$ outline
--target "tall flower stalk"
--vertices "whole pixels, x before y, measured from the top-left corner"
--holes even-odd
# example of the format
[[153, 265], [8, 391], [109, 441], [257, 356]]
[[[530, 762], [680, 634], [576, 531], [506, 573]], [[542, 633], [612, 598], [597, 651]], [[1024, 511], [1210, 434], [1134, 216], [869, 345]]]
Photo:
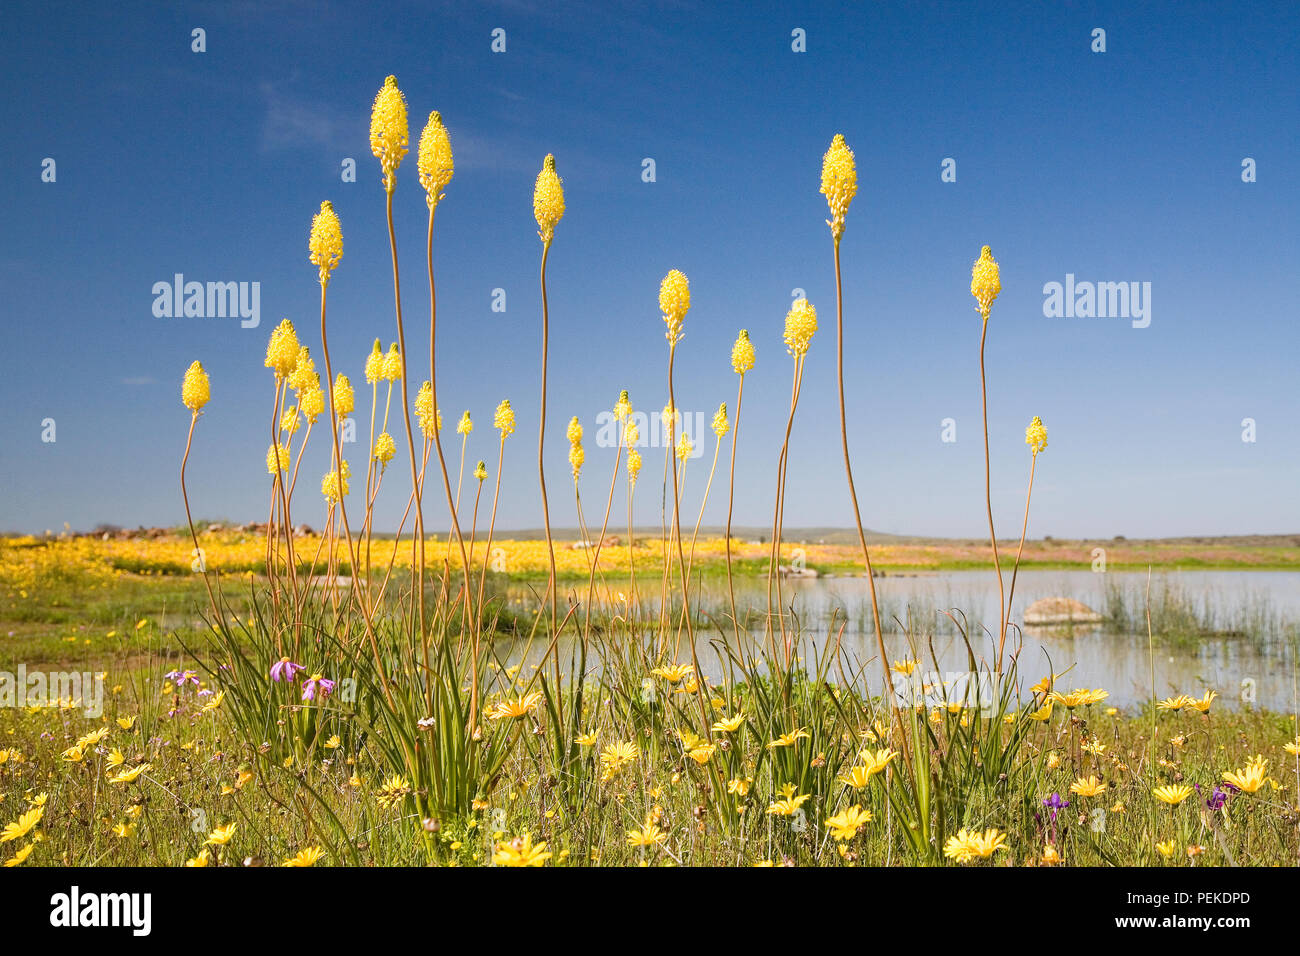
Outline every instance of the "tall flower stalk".
[[842, 134], [836, 134], [823, 158], [820, 191], [826, 198], [832, 218], [827, 223], [832, 232], [836, 291], [837, 333], [837, 376], [842, 445], [847, 481], [869, 588], [878, 653], [884, 678], [883, 688], [891, 703], [905, 755], [907, 751], [901, 716], [895, 697], [893, 680], [885, 645], [873, 570], [862, 521], [853, 475], [847, 435], [847, 412], [844, 383], [844, 361], [843, 296], [840, 247], [848, 208], [856, 194], [858, 185], [855, 159]]
[[[323, 483], [323, 489], [332, 488], [339, 515], [345, 531], [351, 574], [351, 590], [360, 609], [379, 673], [384, 676], [384, 667], [374, 632], [368, 605], [360, 590], [358, 564], [346, 510], [348, 464], [342, 459], [339, 432], [340, 417], [351, 411], [352, 395], [350, 385], [343, 391], [333, 376], [327, 336], [327, 290], [332, 274], [344, 254], [340, 222], [330, 202], [326, 201], [313, 219], [309, 240], [310, 262], [318, 267], [318, 280], [320, 287], [320, 321], [323, 357], [325, 362], [327, 382], [335, 383], [329, 392], [334, 468]], [[344, 393], [347, 400], [347, 411], [342, 411], [339, 406]], [[387, 694], [387, 680], [385, 676], [383, 685]], [[346, 385], [346, 377], [339, 377]]]
[[414, 606], [419, 634], [423, 640], [425, 625], [424, 575], [425, 571], [425, 535], [421, 493], [410, 413], [410, 404], [407, 386], [407, 350], [405, 342], [398, 261], [393, 216], [393, 200], [396, 183], [396, 172], [409, 147], [409, 129], [406, 103], [394, 76], [389, 75], [376, 96], [372, 109], [370, 136], [372, 152], [380, 162], [386, 198], [386, 213], [391, 257], [398, 344], [401, 358], [402, 406], [408, 446], [412, 487], [416, 505], [415, 536], [412, 543]]
[[999, 649], [995, 673], [1000, 675], [1002, 670], [1002, 643], [1005, 638], [1007, 607], [991, 503], [990, 458], [989, 451], [987, 393], [985, 363], [985, 348], [991, 305], [1001, 289], [999, 265], [992, 256], [990, 247], [986, 245], [981, 248], [980, 258], [973, 265], [970, 289], [982, 318], [982, 329], [980, 343], [980, 366], [985, 462], [986, 506], [990, 532], [990, 538], [999, 591]]
[[185, 476], [195, 426], [203, 408], [210, 399], [210, 378], [199, 362], [195, 360], [186, 371], [182, 385], [182, 402], [192, 413], [185, 449], [181, 462], [180, 479], [182, 494], [189, 528], [194, 546], [193, 558], [203, 576], [215, 622], [221, 619], [208, 576], [205, 554], [198, 541], [189, 505]]
[[998, 652], [999, 672], [1007, 633], [1010, 626], [1011, 609], [1017, 577], [1027, 533], [1027, 526], [1037, 459], [1039, 453], [1047, 448], [1047, 431], [1040, 417], [1035, 415], [1026, 430], [1026, 443], [1031, 452], [1031, 465], [1026, 496], [1025, 510], [1021, 536], [1012, 573], [1004, 619], [1003, 629], [1000, 636]]
[[[548, 593], [551, 610], [551, 633], [555, 633], [558, 625], [557, 612], [557, 580], [554, 547], [549, 520], [549, 510], [545, 480], [544, 450], [547, 403], [547, 377], [549, 334], [549, 312], [546, 275], [548, 258], [556, 226], [565, 213], [565, 202], [562, 179], [557, 175], [554, 155], [546, 154], [543, 166], [536, 179], [533, 202], [535, 218], [539, 228], [538, 235], [543, 244], [543, 250], [540, 269], [540, 286], [542, 301], [542, 359], [538, 451], [538, 470], [549, 562]], [[557, 688], [559, 678], [557, 657]]]
[[709, 714], [703, 689], [706, 683], [699, 665], [690, 610], [688, 575], [680, 531], [680, 498], [678, 484], [677, 455], [672, 453], [676, 448], [676, 429], [680, 415], [675, 397], [674, 371], [676, 348], [684, 334], [684, 319], [690, 307], [690, 292], [688, 279], [681, 271], [673, 269], [660, 282], [659, 305], [667, 328], [665, 336], [669, 344], [668, 377], [669, 395], [669, 447], [672, 466], [673, 502], [673, 536], [675, 540], [682, 587], [682, 607], [696, 680], [696, 690], [705, 732], [711, 736]]
[[816, 309], [805, 299], [798, 299], [788, 312], [785, 320], [784, 341], [794, 363], [789, 414], [778, 464], [778, 478], [774, 508], [772, 543], [768, 579], [768, 618], [770, 630], [773, 611], [772, 596], [774, 578], [776, 587], [776, 612], [781, 640], [781, 650], [785, 666], [789, 668], [793, 655], [793, 646], [786, 632], [780, 580], [780, 552], [782, 533], [786, 475], [788, 466], [789, 443], [800, 393], [806, 355], [817, 326]]
[[[448, 135], [439, 113], [433, 111], [420, 138], [417, 160], [420, 181], [425, 190], [428, 213], [426, 252], [430, 307], [429, 395], [437, 416], [436, 342], [437, 302], [433, 263], [433, 231], [436, 208], [454, 172], [453, 156]], [[464, 627], [461, 632], [475, 634], [471, 656], [472, 682], [476, 689], [479, 683], [477, 671], [479, 648], [471, 586], [471, 568], [459, 522], [458, 501], [453, 499], [445, 457], [441, 443], [440, 424], [434, 430], [433, 437], [453, 529], [461, 555], [464, 593]], [[477, 711], [477, 698], [471, 708], [470, 725], [476, 727]]]
[[735, 466], [745, 376], [755, 365], [755, 352], [747, 330], [741, 329], [732, 348], [731, 357], [732, 369], [739, 379], [734, 427], [731, 444], [727, 518], [725, 536], [727, 578], [734, 633], [737, 645], [741, 642], [732, 568], [732, 525], [734, 502]]
[[715, 448], [708, 477], [693, 532], [691, 547], [687, 559], [687, 577], [689, 580], [693, 567], [693, 561], [699, 533], [717, 466], [722, 440], [731, 430], [731, 424], [728, 418], [727, 410], [725, 402], [720, 405], [711, 422], [711, 427], [715, 435]]

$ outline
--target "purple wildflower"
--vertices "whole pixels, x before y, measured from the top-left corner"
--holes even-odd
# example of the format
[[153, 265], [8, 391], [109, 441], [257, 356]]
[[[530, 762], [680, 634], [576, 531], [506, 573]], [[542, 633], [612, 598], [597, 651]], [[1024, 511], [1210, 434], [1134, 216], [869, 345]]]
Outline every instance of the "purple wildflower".
[[282, 657], [279, 661], [272, 666], [270, 670], [270, 676], [272, 680], [277, 682], [282, 680], [288, 682], [293, 681], [297, 672], [306, 669], [302, 666], [293, 662], [287, 657]]
[[315, 674], [304, 682], [302, 700], [307, 701], [316, 700], [317, 691], [322, 699], [328, 696], [333, 690], [336, 682], [325, 678], [319, 674]]
[[1058, 811], [1070, 806], [1069, 801], [1064, 801], [1056, 791], [1050, 797], [1042, 800], [1043, 805], [1051, 811], [1051, 818], [1054, 823], [1056, 820]]

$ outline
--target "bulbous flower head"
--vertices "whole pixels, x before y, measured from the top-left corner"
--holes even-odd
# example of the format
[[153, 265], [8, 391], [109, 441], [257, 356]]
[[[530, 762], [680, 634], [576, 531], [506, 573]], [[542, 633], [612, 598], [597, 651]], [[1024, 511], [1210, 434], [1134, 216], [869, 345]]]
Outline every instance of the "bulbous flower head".
[[613, 408], [613, 412], [617, 421], [624, 422], [633, 411], [629, 396], [629, 391], [625, 389], [620, 392], [619, 397]]
[[684, 462], [691, 457], [693, 450], [693, 444], [688, 434], [684, 430], [678, 440], [676, 448], [676, 455], [679, 460]]
[[1001, 290], [999, 266], [992, 256], [990, 246], [984, 245], [979, 258], [973, 265], [970, 291], [977, 301], [977, 307], [983, 317], [987, 320], [992, 303]]
[[402, 356], [398, 348], [398, 344], [393, 342], [383, 360], [382, 377], [390, 383], [398, 381], [402, 378], [403, 364]]
[[832, 219], [827, 221], [837, 242], [843, 234], [846, 212], [857, 191], [857, 176], [854, 155], [846, 143], [842, 134], [836, 134], [823, 159], [820, 192], [826, 196]]
[[569, 455], [569, 460], [571, 467], [574, 481], [578, 481], [585, 459], [585, 453], [582, 445], [579, 441], [571, 444]]
[[372, 455], [373, 459], [385, 465], [392, 460], [396, 452], [396, 446], [393, 437], [386, 430], [376, 438]]
[[268, 343], [264, 366], [273, 369], [278, 378], [289, 376], [295, 369], [300, 346], [291, 322], [286, 318], [273, 331]]
[[1047, 431], [1040, 417], [1034, 416], [1026, 430], [1026, 443], [1035, 456], [1047, 447]]
[[435, 209], [454, 173], [453, 155], [447, 131], [438, 111], [432, 111], [418, 143], [417, 164], [420, 182], [426, 192], [426, 203], [431, 211]]
[[533, 203], [535, 218], [539, 227], [539, 238], [547, 245], [552, 241], [555, 227], [565, 213], [565, 203], [562, 181], [556, 172], [555, 161], [553, 154], [547, 154], [543, 167], [536, 179]]
[[338, 473], [331, 471], [324, 476], [322, 482], [322, 493], [328, 502], [333, 503], [338, 502], [340, 495], [347, 495], [349, 491], [350, 466], [347, 460], [343, 460], [341, 466], [341, 481]]
[[301, 392], [299, 398], [299, 407], [309, 424], [314, 424], [319, 415], [323, 413], [325, 401], [323, 391], [318, 382], [312, 386]]
[[395, 188], [397, 169], [408, 150], [409, 142], [409, 131], [405, 98], [397, 86], [395, 77], [390, 74], [377, 94], [372, 109], [370, 139], [372, 152], [381, 163], [382, 177], [385, 188], [390, 194]]
[[583, 428], [578, 417], [574, 416], [569, 423], [566, 430], [566, 436], [570, 443], [573, 444], [581, 442], [583, 435]]
[[280, 422], [280, 430], [291, 435], [295, 434], [299, 427], [301, 420], [297, 406], [289, 406], [282, 414]]
[[726, 405], [724, 401], [719, 407], [712, 420], [711, 426], [716, 436], [720, 439], [724, 437], [729, 433], [731, 426], [728, 417]]
[[434, 437], [439, 417], [433, 403], [432, 387], [430, 381], [426, 380], [419, 389], [414, 404], [420, 429], [426, 440]]
[[507, 398], [499, 404], [494, 415], [494, 427], [500, 430], [502, 439], [512, 434], [515, 429], [515, 415], [510, 402]]
[[290, 453], [287, 447], [282, 443], [269, 445], [266, 454], [266, 462], [268, 474], [275, 475], [288, 470], [290, 465]]
[[384, 365], [384, 356], [380, 339], [375, 338], [371, 353], [366, 357], [364, 372], [366, 382], [373, 385], [383, 377]]
[[817, 329], [816, 309], [805, 299], [798, 299], [786, 315], [783, 339], [790, 354], [798, 357], [806, 354], [813, 336]]
[[480, 460], [477, 464], [474, 470], [474, 478], [480, 482], [485, 480], [487, 476], [486, 466], [484, 461]]
[[301, 393], [312, 388], [319, 388], [319, 377], [316, 373], [314, 363], [306, 346], [300, 346], [294, 368], [288, 379], [289, 385], [296, 391]]
[[634, 418], [629, 418], [626, 423], [624, 431], [624, 438], [626, 446], [631, 448], [637, 445], [640, 439], [639, 430], [639, 426]]
[[640, 472], [642, 464], [642, 459], [639, 451], [635, 448], [631, 448], [628, 453], [627, 464], [627, 470], [630, 485], [634, 487]]
[[334, 411], [340, 420], [351, 414], [355, 406], [355, 397], [353, 388], [347, 376], [340, 372], [336, 377], [333, 392]]
[[457, 425], [457, 433], [463, 436], [468, 436], [473, 431], [473, 423], [469, 411], [465, 410]]
[[731, 361], [734, 372], [739, 375], [743, 375], [754, 367], [755, 361], [755, 351], [747, 330], [741, 329], [731, 351]]
[[341, 223], [330, 202], [323, 200], [319, 212], [313, 217], [309, 239], [310, 262], [318, 266], [318, 279], [323, 284], [327, 284], [333, 270], [339, 262], [343, 253], [343, 241], [341, 231]]
[[208, 374], [202, 367], [200, 362], [196, 360], [188, 368], [183, 378], [182, 391], [182, 401], [185, 407], [197, 414], [210, 400], [210, 382]]
[[667, 327], [666, 337], [670, 345], [674, 345], [682, 338], [684, 319], [690, 307], [690, 292], [688, 278], [679, 270], [674, 269], [669, 272], [661, 282], [659, 294], [659, 306]]

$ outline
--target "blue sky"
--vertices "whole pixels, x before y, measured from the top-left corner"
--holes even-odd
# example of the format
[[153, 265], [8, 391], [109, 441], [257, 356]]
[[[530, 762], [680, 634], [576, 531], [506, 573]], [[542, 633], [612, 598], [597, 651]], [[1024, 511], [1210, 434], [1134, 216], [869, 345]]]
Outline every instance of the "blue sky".
[[[545, 153], [554, 152], [568, 199], [550, 259], [551, 348], [548, 477], [555, 525], [574, 524], [563, 426], [577, 414], [589, 428], [583, 494], [589, 522], [603, 509], [613, 451], [595, 447], [596, 417], [626, 387], [639, 410], [665, 404], [667, 348], [657, 307], [657, 282], [672, 267], [691, 277], [693, 302], [676, 367], [679, 406], [707, 413], [736, 398], [728, 351], [739, 327], [751, 330], [759, 363], [747, 379], [737, 463], [737, 522], [769, 522], [792, 367], [779, 336], [796, 287], [820, 312], [792, 441], [786, 525], [851, 525], [839, 446], [834, 371], [834, 276], [818, 169], [831, 135], [842, 131], [858, 156], [859, 188], [843, 243], [850, 436], [865, 524], [885, 532], [978, 537], [985, 529], [978, 354], [980, 323], [968, 290], [970, 264], [986, 242], [1001, 263], [1003, 291], [994, 306], [987, 351], [994, 504], [1002, 532], [1018, 530], [1029, 461], [1022, 431], [1036, 413], [1050, 430], [1036, 480], [1031, 536], [1143, 536], [1300, 530], [1296, 264], [1300, 251], [1300, 6], [1131, 3], [557, 4], [509, 3], [365, 4], [11, 4], [0, 46], [4, 230], [0, 232], [0, 400], [0, 529], [172, 524], [184, 520], [177, 475], [189, 414], [179, 403], [180, 376], [196, 357], [211, 372], [213, 399], [197, 428], [189, 485], [196, 516], [264, 521], [269, 480], [263, 464], [273, 384], [261, 361], [271, 328], [287, 315], [320, 362], [316, 281], [305, 250], [309, 220], [323, 198], [333, 201], [344, 225], [345, 256], [330, 287], [330, 353], [356, 381], [372, 338], [396, 338], [382, 189], [367, 138], [370, 104], [386, 73], [395, 73], [410, 105], [413, 144], [430, 109], [442, 111], [457, 163], [436, 223], [441, 408], [451, 422], [467, 407], [477, 423], [467, 454], [496, 468], [492, 408], [509, 396], [521, 423], [508, 443], [498, 528], [537, 527], [536, 428], [541, 313], [531, 187]], [[395, 204], [409, 352], [416, 367], [428, 352], [423, 199], [411, 156], [401, 170]], [[246, 330], [233, 318], [155, 318], [151, 288], [179, 272], [188, 280], [260, 282], [261, 327]], [[1151, 320], [1045, 317], [1043, 285], [1076, 281], [1151, 283]], [[294, 516], [320, 526], [326, 445], [313, 436]], [[661, 453], [647, 451], [637, 519], [657, 524]], [[401, 456], [378, 503], [377, 527], [392, 529], [406, 502]], [[688, 465], [686, 514], [696, 513], [709, 454]], [[725, 517], [725, 448], [705, 522]], [[192, 28], [206, 30], [206, 53], [191, 52]], [[956, 160], [957, 182], [941, 182], [941, 161]], [[489, 49], [495, 27], [506, 30], [506, 53]], [[1106, 52], [1091, 52], [1093, 28], [1106, 30]], [[1257, 182], [1242, 182], [1243, 158], [1256, 160]], [[357, 182], [340, 180], [345, 158], [356, 159]], [[657, 182], [642, 182], [643, 158], [655, 159]], [[945, 418], [956, 420], [957, 442], [940, 440]], [[506, 312], [490, 310], [495, 288], [506, 289]], [[44, 158], [56, 160], [56, 182], [41, 181]], [[806, 31], [806, 53], [791, 50], [793, 29]], [[45, 418], [56, 420], [56, 442], [41, 441]], [[1256, 421], [1256, 442], [1242, 442], [1244, 418]]]

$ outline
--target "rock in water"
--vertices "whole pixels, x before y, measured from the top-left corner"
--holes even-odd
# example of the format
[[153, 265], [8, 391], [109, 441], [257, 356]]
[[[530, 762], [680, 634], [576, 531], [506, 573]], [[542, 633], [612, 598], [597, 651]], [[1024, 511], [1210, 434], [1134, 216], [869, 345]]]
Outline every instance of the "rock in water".
[[1040, 599], [1030, 605], [1024, 613], [1024, 623], [1029, 626], [1089, 623], [1101, 623], [1103, 616], [1077, 600], [1060, 597]]

